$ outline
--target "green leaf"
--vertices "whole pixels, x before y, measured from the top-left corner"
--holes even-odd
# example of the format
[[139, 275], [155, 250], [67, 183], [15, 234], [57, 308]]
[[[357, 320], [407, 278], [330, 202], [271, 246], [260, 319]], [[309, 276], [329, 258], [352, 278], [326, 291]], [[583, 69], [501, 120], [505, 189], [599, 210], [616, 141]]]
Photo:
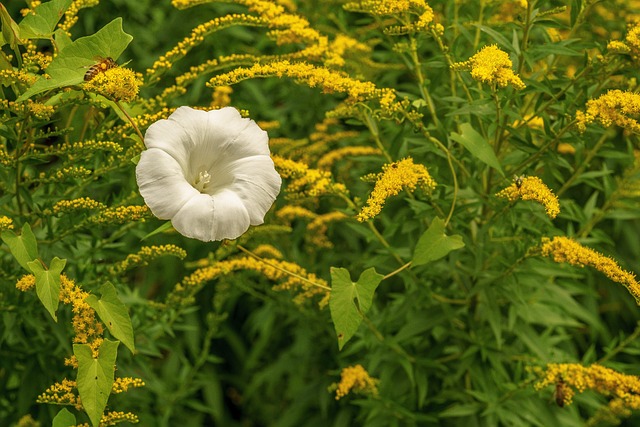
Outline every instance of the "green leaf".
[[144, 236], [141, 240], [143, 241], [157, 234], [163, 233], [168, 230], [172, 229], [172, 224], [169, 220], [151, 232]]
[[17, 58], [21, 58], [21, 53], [18, 47], [21, 44], [23, 44], [20, 38], [20, 29], [18, 25], [11, 17], [7, 10], [1, 2], [0, 4], [0, 20], [2, 27], [2, 34], [3, 42], [0, 46], [5, 45], [3, 44], [8, 43], [15, 54]]
[[95, 63], [97, 57], [109, 57], [117, 59], [133, 38], [122, 30], [122, 18], [116, 18], [93, 35], [80, 38], [63, 48], [47, 68], [47, 73], [50, 77], [49, 79], [41, 78], [30, 88], [16, 100], [23, 101], [34, 95], [53, 89], [79, 84], [84, 81], [84, 75], [89, 67]]
[[102, 415], [106, 406], [114, 381], [115, 364], [117, 355], [118, 341], [111, 341], [106, 338], [100, 346], [97, 359], [93, 358], [91, 347], [86, 344], [74, 344], [73, 347], [74, 354], [78, 362], [77, 383], [77, 388], [84, 408], [90, 419], [93, 426], [98, 426]]
[[499, 171], [503, 178], [505, 175], [491, 145], [486, 140], [481, 134], [474, 130], [470, 124], [466, 123], [460, 126], [461, 134], [453, 133], [451, 135], [451, 139], [461, 144], [474, 156], [491, 167]]
[[9, 230], [2, 231], [1, 239], [8, 245], [11, 252], [21, 266], [27, 271], [32, 272], [28, 264], [38, 258], [37, 242], [35, 236], [32, 231], [29, 224], [25, 223], [23, 226], [21, 236], [17, 236], [13, 231]]
[[35, 276], [36, 280], [36, 292], [38, 297], [52, 317], [57, 323], [57, 318], [55, 313], [59, 304], [60, 282], [60, 275], [66, 264], [66, 260], [54, 257], [48, 270], [45, 269], [39, 260], [29, 262], [28, 266]]
[[54, 31], [57, 24], [71, 4], [73, 0], [53, 0], [39, 5], [34, 9], [34, 13], [26, 15], [19, 25], [21, 37], [29, 39], [36, 38], [50, 38]]
[[100, 287], [99, 292], [102, 298], [98, 299], [95, 295], [89, 295], [85, 300], [97, 313], [100, 318], [113, 336], [121, 341], [132, 353], [135, 351], [133, 330], [130, 317], [126, 306], [118, 297], [115, 287], [109, 281]]
[[70, 411], [63, 407], [58, 413], [53, 420], [52, 427], [72, 427], [76, 425], [76, 419], [74, 415]]
[[376, 273], [374, 267], [364, 271], [356, 283], [352, 282], [349, 271], [343, 268], [339, 268], [331, 267], [332, 286], [329, 305], [330, 307], [331, 315], [338, 338], [339, 349], [341, 350], [355, 333], [363, 319], [364, 314], [370, 309], [375, 290], [384, 276]]
[[460, 235], [447, 236], [444, 231], [445, 227], [444, 222], [441, 218], [435, 217], [430, 226], [419, 239], [415, 249], [413, 260], [412, 262], [414, 266], [422, 265], [439, 259], [445, 256], [450, 252], [464, 247], [464, 243]]

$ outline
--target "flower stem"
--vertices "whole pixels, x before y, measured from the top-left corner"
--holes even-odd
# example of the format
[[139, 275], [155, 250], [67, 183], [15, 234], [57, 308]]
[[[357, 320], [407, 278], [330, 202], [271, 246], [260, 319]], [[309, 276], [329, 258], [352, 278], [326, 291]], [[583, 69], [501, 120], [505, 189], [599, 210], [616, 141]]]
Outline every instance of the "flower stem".
[[123, 107], [120, 103], [119, 101], [113, 101], [127, 118], [130, 123], [140, 139], [141, 148], [144, 149], [144, 137], [136, 124], [128, 113]]

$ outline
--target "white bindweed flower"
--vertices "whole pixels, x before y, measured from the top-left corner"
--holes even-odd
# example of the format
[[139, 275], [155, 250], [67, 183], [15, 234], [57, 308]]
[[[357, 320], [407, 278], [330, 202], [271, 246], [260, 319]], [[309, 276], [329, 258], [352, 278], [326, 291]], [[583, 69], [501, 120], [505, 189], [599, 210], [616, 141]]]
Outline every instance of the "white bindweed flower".
[[186, 107], [180, 107], [165, 120], [160, 120], [152, 124], [146, 132], [144, 142], [147, 148], [141, 155], [136, 170], [136, 176], [141, 194], [154, 215], [161, 219], [170, 219], [175, 229], [185, 236], [205, 241], [234, 239], [246, 232], [250, 225], [262, 225], [266, 213], [272, 205], [280, 190], [281, 180], [270, 157], [267, 132], [261, 129], [252, 119], [242, 118], [237, 110], [231, 107], [206, 112]]

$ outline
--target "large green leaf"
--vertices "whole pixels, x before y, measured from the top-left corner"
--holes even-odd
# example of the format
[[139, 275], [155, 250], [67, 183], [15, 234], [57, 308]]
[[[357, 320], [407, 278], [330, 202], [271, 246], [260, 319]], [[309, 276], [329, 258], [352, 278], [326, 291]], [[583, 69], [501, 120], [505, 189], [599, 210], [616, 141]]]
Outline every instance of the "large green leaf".
[[464, 247], [464, 243], [461, 236], [457, 235], [447, 236], [445, 230], [444, 220], [435, 217], [430, 226], [419, 239], [414, 252], [413, 263], [414, 266], [422, 265], [441, 258], [445, 256], [452, 251]]
[[39, 260], [29, 262], [28, 266], [35, 276], [36, 280], [36, 293], [43, 304], [54, 320], [57, 321], [56, 311], [59, 304], [60, 282], [60, 275], [66, 264], [66, 260], [54, 257], [49, 268], [46, 270]]
[[39, 5], [34, 9], [34, 13], [27, 14], [19, 25], [21, 38], [25, 39], [30, 38], [51, 38], [57, 24], [71, 4], [73, 0], [53, 0]]
[[22, 42], [20, 38], [20, 30], [19, 26], [11, 17], [4, 5], [0, 2], [0, 21], [2, 28], [2, 42], [0, 46], [8, 43], [15, 54], [17, 58], [21, 58], [21, 53], [18, 47]]
[[115, 287], [109, 281], [100, 287], [99, 292], [102, 298], [98, 299], [95, 295], [89, 295], [85, 300], [98, 314], [103, 323], [105, 324], [113, 336], [123, 342], [126, 347], [133, 353], [135, 351], [133, 330], [130, 317], [126, 306], [118, 297]]
[[118, 341], [111, 341], [106, 338], [100, 346], [97, 359], [93, 358], [91, 347], [86, 344], [73, 344], [74, 354], [78, 362], [77, 385], [78, 390], [83, 406], [91, 421], [92, 425], [97, 427], [99, 424], [113, 386], [114, 380], [115, 364], [117, 355]]
[[25, 223], [22, 229], [22, 233], [19, 237], [12, 230], [7, 230], [3, 231], [1, 237], [4, 242], [8, 245], [11, 252], [21, 266], [27, 271], [32, 272], [28, 264], [38, 258], [37, 242], [35, 236], [32, 231], [29, 224]]
[[35, 84], [19, 97], [17, 101], [23, 101], [34, 95], [53, 89], [80, 84], [83, 80], [88, 67], [95, 64], [97, 57], [110, 57], [114, 59], [118, 58], [133, 38], [122, 30], [122, 18], [116, 18], [93, 35], [80, 38], [63, 48], [47, 68], [47, 74], [51, 77], [47, 79], [41, 77]]
[[363, 320], [363, 315], [370, 309], [375, 290], [384, 276], [376, 273], [374, 267], [363, 272], [357, 282], [352, 282], [349, 271], [343, 268], [338, 268], [332, 267], [331, 272], [332, 284], [330, 300], [329, 304], [332, 318], [338, 339], [340, 351], [355, 333]]
[[62, 408], [58, 413], [53, 420], [52, 427], [73, 427], [77, 424], [75, 416], [71, 412], [65, 408]]
[[460, 126], [461, 134], [453, 133], [450, 135], [451, 139], [461, 144], [474, 156], [491, 167], [499, 171], [503, 178], [505, 175], [497, 158], [492, 147], [486, 139], [481, 134], [474, 130], [470, 124], [466, 123]]

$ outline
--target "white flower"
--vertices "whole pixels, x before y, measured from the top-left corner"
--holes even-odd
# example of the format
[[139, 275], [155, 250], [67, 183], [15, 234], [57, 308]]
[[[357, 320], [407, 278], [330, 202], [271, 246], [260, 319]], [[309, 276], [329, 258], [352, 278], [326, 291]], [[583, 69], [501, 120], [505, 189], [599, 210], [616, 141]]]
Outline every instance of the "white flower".
[[205, 241], [234, 239], [246, 232], [250, 225], [262, 225], [265, 214], [272, 205], [280, 190], [281, 180], [270, 157], [267, 133], [252, 120], [241, 117], [238, 111], [231, 107], [205, 112], [186, 107], [180, 107], [165, 120], [160, 120], [152, 124], [146, 132], [144, 142], [147, 148], [141, 155], [136, 170], [136, 176], [141, 194], [154, 215], [161, 219], [170, 219], [174, 228], [183, 235]]

